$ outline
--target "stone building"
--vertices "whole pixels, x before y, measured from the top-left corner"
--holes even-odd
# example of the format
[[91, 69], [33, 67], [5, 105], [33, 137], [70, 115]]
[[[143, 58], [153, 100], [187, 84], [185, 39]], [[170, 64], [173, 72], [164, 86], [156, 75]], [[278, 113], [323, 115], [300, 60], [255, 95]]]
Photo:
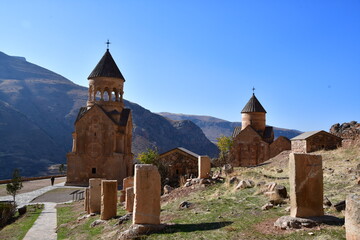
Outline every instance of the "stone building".
[[131, 151], [132, 131], [132, 117], [130, 109], [124, 108], [123, 96], [124, 78], [112, 57], [108, 48], [107, 50], [88, 78], [89, 82], [89, 91], [87, 105], [86, 107], [81, 107], [75, 122], [75, 130], [72, 135], [73, 139], [73, 143], [72, 152], [67, 154], [67, 180], [66, 185], [88, 185], [89, 178], [102, 178], [112, 180], [117, 180], [120, 184], [124, 178], [133, 174], [133, 155]]
[[242, 111], [242, 126], [234, 129], [232, 137], [233, 139], [233, 144], [230, 153], [230, 163], [234, 166], [252, 166], [257, 165], [263, 162], [285, 150], [291, 150], [290, 141], [285, 137], [279, 137], [274, 142], [274, 134], [273, 127], [269, 126], [266, 126], [266, 111], [254, 94], [253, 95], [245, 106]]
[[189, 177], [192, 175], [197, 178], [198, 172], [198, 159], [199, 155], [181, 147], [178, 147], [166, 152], [159, 155], [159, 161], [161, 161], [166, 168], [168, 177], [171, 182], [175, 182], [177, 183], [180, 177], [186, 175]]
[[299, 153], [308, 153], [323, 149], [327, 150], [334, 149], [341, 146], [342, 140], [341, 138], [334, 135], [325, 131], [321, 130], [322, 131], [314, 131], [306, 132], [295, 137], [291, 139], [291, 148], [292, 152]]

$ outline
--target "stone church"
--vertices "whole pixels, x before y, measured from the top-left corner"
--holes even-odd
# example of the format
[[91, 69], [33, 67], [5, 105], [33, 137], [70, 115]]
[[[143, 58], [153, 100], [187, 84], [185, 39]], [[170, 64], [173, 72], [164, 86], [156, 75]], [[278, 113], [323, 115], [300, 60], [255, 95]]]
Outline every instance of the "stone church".
[[130, 109], [124, 108], [123, 95], [123, 90], [125, 79], [117, 66], [108, 49], [105, 53], [94, 69], [88, 77], [89, 83], [88, 99], [86, 107], [81, 107], [75, 122], [75, 131], [72, 135], [73, 139], [73, 143], [72, 152], [67, 154], [67, 180], [66, 185], [76, 185], [87, 186], [90, 178], [102, 178], [112, 180], [117, 180], [120, 185], [124, 177], [133, 175], [133, 155], [131, 151], [132, 137], [132, 117]]
[[253, 95], [243, 109], [241, 113], [242, 115], [242, 126], [235, 128], [232, 136], [233, 140], [233, 144], [230, 150], [230, 164], [236, 167], [241, 166], [255, 166], [277, 155], [282, 151], [291, 149], [291, 143], [289, 139], [281, 136], [274, 141], [274, 134], [273, 127], [269, 126], [266, 126], [266, 111], [254, 94]]

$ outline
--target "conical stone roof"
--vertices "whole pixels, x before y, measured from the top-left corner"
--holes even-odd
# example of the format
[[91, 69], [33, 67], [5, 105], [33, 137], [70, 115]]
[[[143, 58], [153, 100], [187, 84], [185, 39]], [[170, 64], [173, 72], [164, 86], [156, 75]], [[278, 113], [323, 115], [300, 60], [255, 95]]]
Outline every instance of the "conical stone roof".
[[254, 93], [253, 95], [245, 106], [241, 112], [242, 113], [258, 112], [262, 112], [266, 113], [266, 111], [263, 107], [259, 101], [256, 97]]
[[109, 49], [107, 49], [107, 50], [99, 62], [91, 73], [88, 78], [89, 79], [97, 77], [107, 77], [120, 78], [124, 80], [125, 82], [125, 80], [122, 74], [116, 64], [109, 51]]

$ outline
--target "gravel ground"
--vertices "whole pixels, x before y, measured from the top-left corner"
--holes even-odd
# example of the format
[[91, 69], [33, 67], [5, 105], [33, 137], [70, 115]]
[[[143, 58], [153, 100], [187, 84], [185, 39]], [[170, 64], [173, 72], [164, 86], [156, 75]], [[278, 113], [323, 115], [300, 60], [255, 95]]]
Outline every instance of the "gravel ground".
[[[43, 179], [39, 180], [36, 180], [23, 182], [23, 187], [19, 192], [19, 194], [29, 192], [40, 189], [47, 186], [51, 186], [51, 182], [50, 179]], [[6, 184], [1, 184], [0, 187], [0, 196], [6, 196], [8, 195], [6, 191]], [[58, 178], [55, 178], [55, 184], [64, 182], [66, 181], [66, 177], [62, 177]]]

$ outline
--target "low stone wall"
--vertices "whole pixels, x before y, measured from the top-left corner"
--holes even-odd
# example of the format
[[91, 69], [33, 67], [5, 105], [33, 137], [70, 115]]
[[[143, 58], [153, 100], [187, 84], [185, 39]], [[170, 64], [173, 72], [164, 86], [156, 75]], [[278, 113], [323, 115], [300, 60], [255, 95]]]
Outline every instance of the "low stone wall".
[[[53, 175], [37, 177], [22, 177], [22, 181], [24, 182], [25, 181], [29, 181], [45, 179], [50, 179], [52, 177], [56, 177], [54, 178], [61, 177], [66, 177], [66, 174], [62, 174], [64, 175]], [[6, 184], [11, 182], [13, 180], [9, 179], [4, 179], [6, 180], [0, 180], [0, 184]]]

